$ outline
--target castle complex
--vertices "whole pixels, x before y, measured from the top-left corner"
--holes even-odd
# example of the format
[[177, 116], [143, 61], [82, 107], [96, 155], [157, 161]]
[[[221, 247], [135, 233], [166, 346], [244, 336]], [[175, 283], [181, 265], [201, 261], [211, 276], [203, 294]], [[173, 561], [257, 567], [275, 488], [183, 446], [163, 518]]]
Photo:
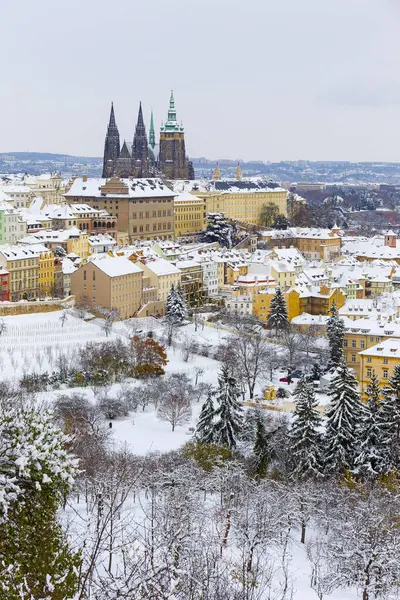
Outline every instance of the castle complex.
[[185, 148], [184, 129], [183, 124], [178, 124], [173, 93], [171, 92], [167, 121], [161, 125], [160, 132], [159, 153], [156, 152], [156, 142], [153, 113], [151, 115], [149, 138], [147, 138], [146, 128], [144, 123], [141, 102], [131, 149], [124, 140], [121, 148], [118, 128], [116, 124], [113, 104], [112, 103], [110, 117], [105, 141], [103, 167], [103, 178], [109, 178], [115, 176], [122, 178], [143, 178], [159, 176], [171, 179], [194, 179], [194, 172], [192, 164], [187, 157]]

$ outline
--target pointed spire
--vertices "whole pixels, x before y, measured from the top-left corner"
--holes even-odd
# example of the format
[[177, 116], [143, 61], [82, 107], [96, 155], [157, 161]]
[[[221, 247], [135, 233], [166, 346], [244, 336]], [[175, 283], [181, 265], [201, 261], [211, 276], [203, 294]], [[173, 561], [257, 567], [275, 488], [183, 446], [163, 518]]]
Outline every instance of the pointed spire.
[[217, 161], [215, 170], [213, 174], [213, 180], [220, 180], [221, 178], [221, 174], [219, 164]]
[[236, 180], [241, 180], [242, 178], [242, 173], [241, 168], [239, 162], [238, 163], [236, 168], [236, 172], [235, 174]]
[[140, 101], [139, 107], [139, 111], [138, 115], [137, 126], [135, 127], [142, 126], [144, 127], [144, 123], [142, 109], [142, 105]]
[[116, 126], [114, 110], [113, 101], [111, 104], [110, 118], [109, 121], [109, 127], [114, 127]]
[[184, 132], [183, 126], [178, 124], [177, 120], [173, 90], [171, 90], [169, 105], [168, 115], [167, 120], [164, 125], [161, 125], [161, 131], [172, 132], [176, 131], [177, 132]]
[[153, 114], [153, 110], [151, 110], [150, 128], [149, 133], [149, 143], [150, 147], [154, 150], [156, 144], [155, 139], [154, 120]]

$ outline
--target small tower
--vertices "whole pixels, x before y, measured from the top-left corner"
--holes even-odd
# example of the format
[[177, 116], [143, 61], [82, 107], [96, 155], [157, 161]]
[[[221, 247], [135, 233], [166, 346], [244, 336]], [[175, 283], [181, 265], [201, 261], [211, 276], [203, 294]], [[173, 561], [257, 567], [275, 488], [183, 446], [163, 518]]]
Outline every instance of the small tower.
[[221, 179], [221, 175], [220, 168], [218, 162], [216, 164], [215, 170], [213, 174], [213, 180], [219, 180]]
[[120, 142], [119, 133], [115, 119], [113, 103], [111, 105], [110, 117], [105, 140], [102, 178], [107, 178], [113, 176], [115, 162], [118, 158], [120, 151]]
[[384, 246], [390, 247], [392, 248], [396, 248], [397, 244], [397, 237], [395, 233], [391, 230], [387, 232], [386, 232], [384, 236]]
[[337, 235], [341, 234], [340, 233], [340, 229], [337, 225], [336, 223], [335, 223], [331, 230], [331, 233]]
[[150, 126], [149, 133], [149, 144], [153, 151], [154, 151], [156, 143], [155, 138], [154, 120], [153, 115], [153, 109], [151, 112]]
[[239, 163], [238, 162], [236, 169], [235, 176], [236, 180], [241, 180], [242, 178], [242, 173], [241, 168]]

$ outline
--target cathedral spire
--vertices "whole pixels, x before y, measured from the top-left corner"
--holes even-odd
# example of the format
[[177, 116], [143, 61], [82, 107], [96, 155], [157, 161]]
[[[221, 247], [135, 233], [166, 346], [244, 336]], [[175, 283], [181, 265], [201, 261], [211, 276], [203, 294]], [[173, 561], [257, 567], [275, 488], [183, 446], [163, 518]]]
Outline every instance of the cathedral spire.
[[149, 143], [150, 147], [154, 150], [156, 143], [155, 138], [154, 121], [153, 114], [153, 110], [151, 110], [150, 128], [149, 133]]
[[142, 110], [142, 106], [141, 101], [139, 105], [139, 110], [137, 123], [136, 128], [140, 127], [144, 127], [144, 123]]
[[137, 175], [135, 176], [143, 177], [148, 176], [148, 144], [146, 130], [144, 122], [141, 102], [140, 102], [137, 122], [132, 147], [132, 159], [133, 159]]
[[119, 132], [116, 124], [113, 103], [111, 103], [111, 108], [108, 127], [105, 140], [103, 166], [103, 177], [110, 177], [113, 173], [115, 164], [120, 152], [120, 145]]
[[114, 110], [113, 102], [111, 103], [111, 107], [109, 123], [108, 127], [111, 128], [116, 128], [116, 126]]

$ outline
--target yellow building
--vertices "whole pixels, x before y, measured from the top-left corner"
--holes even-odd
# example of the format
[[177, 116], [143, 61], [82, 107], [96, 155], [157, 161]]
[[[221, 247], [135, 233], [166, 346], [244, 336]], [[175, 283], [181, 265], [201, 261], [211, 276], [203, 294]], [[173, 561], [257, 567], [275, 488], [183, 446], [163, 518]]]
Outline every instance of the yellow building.
[[39, 281], [39, 293], [41, 297], [54, 296], [55, 280], [55, 267], [54, 256], [53, 252], [49, 250], [41, 252], [39, 256], [39, 271], [38, 275]]
[[340, 257], [341, 247], [341, 239], [338, 233], [339, 229], [335, 228], [331, 230], [316, 229], [310, 228], [297, 231], [295, 237], [295, 245], [306, 258], [313, 260], [322, 260], [326, 261], [338, 259]]
[[81, 258], [87, 258], [89, 255], [89, 245], [88, 234], [86, 231], [82, 231], [75, 227], [71, 227], [70, 229], [57, 231], [52, 230], [48, 231], [40, 231], [31, 235], [23, 240], [29, 242], [28, 246], [34, 245], [35, 242], [43, 245], [54, 252], [57, 247], [63, 248], [67, 254], [74, 252], [76, 254]]
[[237, 221], [254, 225], [260, 225], [262, 208], [265, 204], [272, 203], [278, 206], [279, 211], [282, 215], [287, 216], [287, 190], [278, 187], [274, 188], [268, 187], [272, 185], [265, 180], [253, 178], [255, 179], [216, 179], [209, 181], [187, 181], [179, 180], [172, 183], [176, 193], [188, 192], [204, 200], [206, 213], [223, 212], [227, 218]]
[[136, 263], [144, 272], [144, 276], [149, 278], [149, 286], [157, 289], [157, 301], [165, 301], [170, 291], [172, 285], [177, 286], [181, 283], [181, 271], [169, 261], [159, 258]]
[[225, 281], [228, 285], [233, 285], [237, 280], [240, 276], [248, 275], [248, 265], [244, 263], [233, 264], [229, 263], [225, 263], [226, 268]]
[[393, 373], [395, 366], [400, 365], [400, 339], [394, 338], [389, 338], [367, 349], [360, 352], [360, 372], [359, 376], [361, 393], [365, 396], [366, 390], [373, 370], [378, 377], [382, 387], [386, 386]]
[[[264, 290], [261, 290], [253, 295], [253, 315], [265, 322], [268, 320], [271, 301], [276, 292], [276, 288], [268, 288]], [[290, 320], [299, 315], [300, 306], [299, 299], [299, 294], [296, 290], [292, 289], [282, 293], [286, 301], [288, 316], [289, 320]]]
[[296, 271], [295, 267], [285, 262], [271, 261], [270, 264], [270, 271], [271, 275], [277, 282], [279, 287], [283, 289], [294, 287], [296, 283]]
[[9, 278], [10, 300], [15, 302], [24, 299], [28, 300], [37, 298], [39, 294], [39, 257], [41, 253], [46, 252], [46, 249], [41, 246], [30, 247], [24, 246], [0, 246], [0, 264], [10, 272]]
[[360, 377], [361, 365], [361, 353], [375, 346], [381, 342], [390, 338], [400, 338], [400, 325], [395, 323], [378, 321], [374, 319], [365, 319], [357, 320], [350, 324], [346, 324], [345, 334], [343, 343], [345, 356], [348, 366], [354, 370], [358, 378]]
[[179, 237], [183, 236], [196, 234], [204, 230], [206, 226], [205, 221], [205, 203], [203, 199], [187, 192], [183, 192], [174, 199], [174, 233], [175, 237]]

